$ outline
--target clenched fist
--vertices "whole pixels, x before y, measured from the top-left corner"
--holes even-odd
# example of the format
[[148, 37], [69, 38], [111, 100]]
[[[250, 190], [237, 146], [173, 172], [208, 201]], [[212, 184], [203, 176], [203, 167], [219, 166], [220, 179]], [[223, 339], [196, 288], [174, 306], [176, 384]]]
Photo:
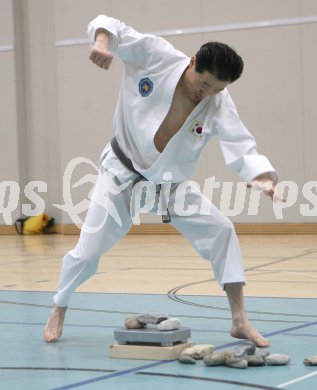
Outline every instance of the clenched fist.
[[108, 49], [100, 48], [95, 44], [92, 48], [91, 51], [89, 58], [92, 62], [98, 66], [103, 69], [108, 69], [110, 66], [113, 59], [113, 55]]
[[113, 54], [108, 50], [109, 34], [106, 30], [100, 29], [99, 28], [96, 32], [96, 40], [94, 44], [91, 49], [91, 52], [89, 58], [92, 62], [98, 66], [103, 69], [108, 69], [110, 66], [113, 59]]

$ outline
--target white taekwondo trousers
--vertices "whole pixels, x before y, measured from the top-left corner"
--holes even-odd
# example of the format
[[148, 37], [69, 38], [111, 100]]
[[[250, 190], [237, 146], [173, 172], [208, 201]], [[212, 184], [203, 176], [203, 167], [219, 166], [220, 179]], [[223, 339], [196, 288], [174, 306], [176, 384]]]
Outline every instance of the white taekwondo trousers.
[[[130, 207], [133, 190], [133, 182], [137, 175], [129, 171], [117, 158], [111, 148], [108, 149], [100, 167], [98, 179], [80, 236], [79, 240], [75, 248], [67, 253], [63, 260], [58, 292], [54, 297], [55, 304], [61, 307], [68, 305], [71, 295], [76, 288], [89, 278], [96, 273], [101, 255], [108, 250], [119, 240], [127, 234], [133, 223]], [[223, 215], [199, 189], [191, 187], [184, 198], [182, 191], [177, 191], [178, 184], [172, 184], [168, 201], [168, 206], [172, 225], [186, 238], [190, 241], [193, 246], [203, 258], [210, 261], [216, 279], [222, 288], [227, 283], [245, 282], [239, 244], [233, 225], [228, 218]], [[112, 171], [115, 166], [117, 186], [130, 180], [130, 184], [124, 189], [118, 193], [111, 193], [105, 186], [105, 181], [101, 179], [108, 169]], [[159, 205], [158, 196], [156, 195], [152, 211], [157, 212]], [[111, 212], [113, 204], [118, 213], [119, 219]], [[152, 204], [153, 199], [147, 198], [148, 202]], [[205, 210], [202, 216], [200, 210]]]

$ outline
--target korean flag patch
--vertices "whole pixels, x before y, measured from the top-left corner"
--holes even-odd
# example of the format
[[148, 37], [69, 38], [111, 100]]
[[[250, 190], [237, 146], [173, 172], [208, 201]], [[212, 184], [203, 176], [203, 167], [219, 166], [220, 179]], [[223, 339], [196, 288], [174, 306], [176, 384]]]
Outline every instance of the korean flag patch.
[[195, 120], [191, 125], [189, 129], [189, 131], [199, 139], [201, 140], [202, 138], [203, 124]]

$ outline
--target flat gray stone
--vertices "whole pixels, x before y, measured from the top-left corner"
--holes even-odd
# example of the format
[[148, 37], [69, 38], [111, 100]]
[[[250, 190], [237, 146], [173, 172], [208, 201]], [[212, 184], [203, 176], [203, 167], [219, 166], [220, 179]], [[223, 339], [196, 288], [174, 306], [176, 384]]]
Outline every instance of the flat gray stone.
[[215, 352], [207, 354], [204, 356], [203, 360], [206, 366], [217, 366], [224, 365], [226, 364], [226, 360], [230, 358], [234, 358], [235, 356], [233, 351], [224, 351], [220, 352]]
[[309, 357], [304, 359], [304, 362], [303, 360], [304, 365], [309, 366], [317, 366], [317, 356], [311, 356]]
[[183, 355], [181, 354], [178, 359], [180, 363], [187, 364], [196, 364], [196, 360], [192, 357], [188, 355]]
[[238, 358], [228, 358], [225, 363], [226, 363], [227, 366], [232, 368], [245, 369], [248, 367], [248, 363], [247, 360]]
[[256, 346], [254, 345], [247, 345], [238, 348], [234, 350], [235, 354], [235, 357], [247, 360], [249, 366], [261, 366], [265, 365], [265, 357], [269, 355], [271, 352], [267, 349], [256, 348]]
[[125, 327], [128, 329], [137, 329], [142, 328], [146, 326], [146, 324], [144, 324], [138, 321], [136, 316], [130, 316], [126, 318], [125, 323]]
[[263, 366], [265, 365], [265, 361], [263, 356], [259, 354], [256, 354], [252, 355], [246, 355], [242, 358], [246, 360], [247, 360], [249, 366], [254, 366], [252, 367], [259, 366]]
[[137, 320], [142, 323], [147, 325], [148, 324], [158, 324], [165, 320], [167, 320], [169, 316], [165, 312], [164, 314], [160, 313], [147, 313], [143, 314], [140, 314], [136, 316]]
[[218, 353], [213, 353], [211, 354], [207, 354], [203, 359], [205, 365], [208, 366], [218, 366], [225, 365], [225, 359], [223, 359], [221, 355], [220, 357]]
[[245, 355], [254, 355], [256, 350], [256, 346], [254, 345], [244, 345], [246, 346], [242, 346], [234, 350], [236, 358], [237, 357], [241, 357]]
[[158, 324], [157, 328], [162, 331], [167, 331], [181, 329], [182, 325], [180, 321], [176, 318], [170, 318], [166, 320], [165, 320]]
[[185, 342], [191, 335], [191, 330], [186, 327], [176, 330], [166, 331], [162, 332], [156, 328], [147, 328], [135, 329], [130, 329], [122, 328], [114, 330], [114, 337], [118, 344], [139, 343], [146, 343], [150, 344], [152, 343], [161, 344], [162, 346], [166, 346], [171, 345], [177, 342]]
[[181, 354], [186, 355], [198, 360], [199, 359], [203, 359], [205, 356], [206, 355], [212, 354], [214, 350], [214, 346], [210, 344], [198, 344], [200, 345], [195, 345], [191, 347], [189, 347], [183, 350]]
[[291, 360], [290, 356], [282, 354], [271, 354], [264, 358], [267, 365], [287, 365]]
[[257, 355], [261, 355], [264, 358], [268, 356], [269, 354], [270, 356], [270, 350], [267, 348], [256, 348], [255, 354]]

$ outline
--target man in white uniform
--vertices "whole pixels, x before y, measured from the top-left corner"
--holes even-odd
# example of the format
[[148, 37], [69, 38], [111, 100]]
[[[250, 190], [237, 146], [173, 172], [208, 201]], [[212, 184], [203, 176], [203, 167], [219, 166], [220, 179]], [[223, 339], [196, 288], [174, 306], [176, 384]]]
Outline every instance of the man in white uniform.
[[[109, 69], [115, 52], [124, 63], [125, 69], [114, 119], [115, 139], [106, 146], [101, 158], [99, 178], [77, 246], [64, 257], [58, 291], [54, 298], [54, 305], [44, 331], [44, 339], [48, 342], [57, 341], [61, 336], [65, 313], [72, 292], [96, 272], [101, 254], [109, 249], [130, 230], [133, 220], [133, 184], [139, 177], [158, 187], [162, 196], [153, 203], [153, 211], [160, 211], [192, 244], [202, 257], [211, 262], [215, 276], [227, 295], [232, 313], [231, 335], [237, 338], [248, 339], [260, 347], [267, 347], [269, 343], [248, 320], [244, 307], [243, 290], [245, 280], [238, 241], [232, 223], [213, 206], [210, 201], [197, 189], [186, 192], [186, 205], [192, 207], [190, 213], [180, 212], [179, 186], [190, 178], [198, 158], [207, 141], [214, 135], [218, 136], [226, 164], [237, 172], [251, 186], [264, 186], [266, 194], [273, 198], [277, 175], [267, 158], [257, 153], [255, 140], [239, 119], [235, 106], [226, 88], [231, 83], [240, 77], [243, 69], [243, 61], [237, 53], [226, 45], [216, 42], [210, 42], [202, 46], [195, 56], [189, 58], [163, 39], [155, 36], [139, 33], [118, 20], [100, 15], [89, 24], [88, 33], [91, 45], [90, 60], [100, 68]], [[117, 191], [109, 191], [109, 180], [102, 180], [109, 173], [117, 187]], [[268, 189], [265, 185], [269, 182], [274, 184]], [[114, 205], [115, 213], [109, 212]]]

